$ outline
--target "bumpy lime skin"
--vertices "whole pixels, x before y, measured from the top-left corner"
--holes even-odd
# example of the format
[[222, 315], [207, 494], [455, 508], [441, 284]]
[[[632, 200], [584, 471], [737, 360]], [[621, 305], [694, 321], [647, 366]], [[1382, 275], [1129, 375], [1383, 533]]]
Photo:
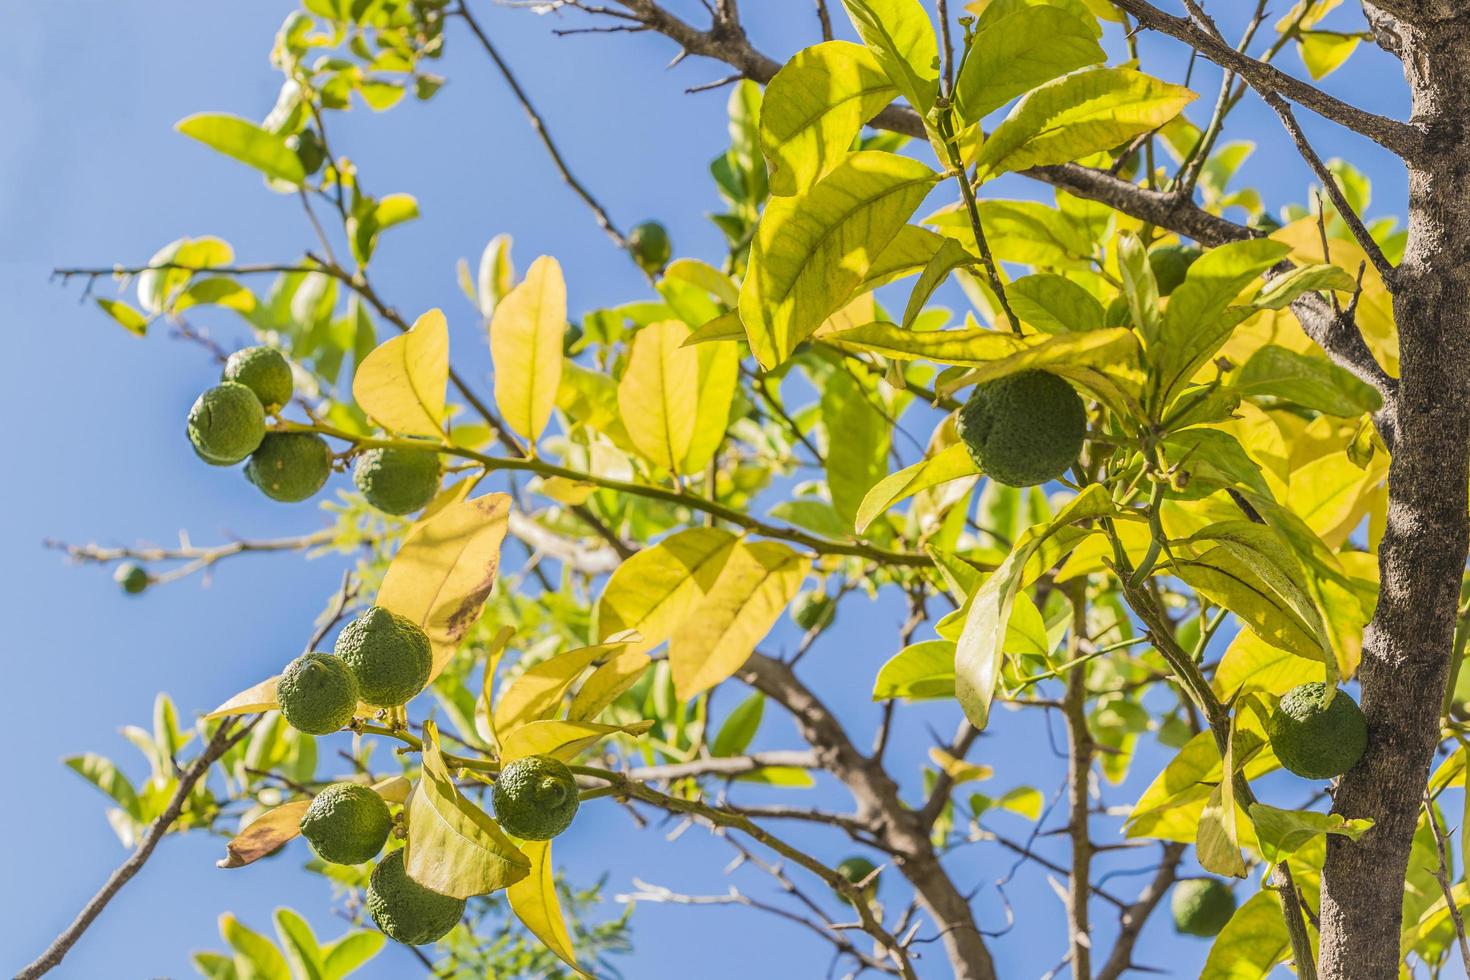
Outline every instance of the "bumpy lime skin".
[[311, 652], [303, 655], [290, 663], [283, 672], [277, 686], [277, 699], [283, 715], [292, 727], [306, 734], [325, 735], [338, 731], [350, 722], [359, 700], [358, 686], [350, 669], [340, 659], [321, 652]]
[[1236, 899], [1229, 887], [1217, 879], [1189, 879], [1175, 884], [1171, 901], [1171, 910], [1177, 933], [1202, 937], [1215, 937], [1224, 927], [1236, 910]]
[[1159, 295], [1163, 297], [1169, 296], [1184, 282], [1189, 268], [1204, 254], [1199, 247], [1179, 244], [1156, 246], [1148, 252], [1148, 260], [1154, 275]]
[[1086, 435], [1086, 412], [1082, 400], [1065, 380], [1043, 371], [1027, 371], [977, 385], [958, 415], [956, 427], [973, 460], [985, 475], [1007, 486], [1024, 487], [1039, 485], [1061, 477], [1078, 457]]
[[1341, 775], [1353, 767], [1365, 751], [1368, 739], [1366, 721], [1360, 707], [1344, 692], [1338, 691], [1324, 712], [1321, 704], [1327, 690], [1322, 682], [1298, 685], [1284, 695], [1268, 721], [1267, 731], [1274, 753], [1285, 768], [1302, 777], [1315, 780], [1328, 779]]
[[249, 387], [235, 382], [225, 382], [202, 393], [194, 403], [189, 413], [187, 427], [188, 438], [201, 459], [212, 465], [227, 466], [239, 463], [258, 448], [266, 435], [264, 411], [258, 398]]
[[253, 391], [267, 412], [274, 412], [290, 401], [294, 391], [294, 383], [291, 368], [285, 357], [276, 349], [265, 346], [255, 346], [239, 350], [230, 355], [223, 370], [223, 380], [243, 384]]
[[377, 707], [392, 707], [404, 704], [418, 694], [427, 684], [432, 667], [432, 649], [428, 636], [417, 624], [384, 608], [374, 606], [344, 627], [336, 640], [334, 652], [351, 670], [357, 681], [362, 701]]
[[432, 943], [447, 935], [464, 916], [466, 900], [444, 895], [418, 884], [409, 877], [404, 866], [403, 849], [384, 857], [373, 870], [366, 893], [366, 907], [380, 930], [399, 943], [416, 946]]
[[873, 876], [871, 880], [867, 879], [877, 868], [867, 857], [855, 856], [846, 859], [837, 865], [835, 870], [855, 886], [867, 881], [862, 893], [865, 899], [870, 903], [876, 898], [880, 875]]
[[627, 239], [638, 265], [650, 274], [656, 274], [662, 271], [669, 261], [672, 254], [671, 241], [664, 226], [656, 222], [644, 222], [632, 228]]
[[324, 439], [313, 433], [276, 432], [267, 434], [256, 451], [251, 455], [245, 470], [246, 477], [272, 500], [288, 503], [299, 502], [310, 498], [324, 486], [331, 472], [331, 451]]
[[126, 593], [132, 595], [142, 593], [150, 585], [150, 578], [145, 568], [131, 562], [125, 562], [117, 567], [114, 573], [114, 580], [122, 589]]
[[353, 783], [336, 783], [325, 788], [313, 800], [300, 824], [301, 831], [319, 857], [332, 864], [357, 865], [376, 857], [386, 842], [392, 827], [392, 819], [388, 806], [380, 796], [369, 787]]
[[496, 779], [492, 796], [495, 814], [500, 826], [510, 835], [526, 840], [550, 840], [570, 827], [579, 805], [579, 797], [573, 774], [562, 762], [550, 756], [538, 755], [514, 761], [502, 769]]
[[428, 450], [394, 448], [379, 448], [364, 452], [358, 458], [353, 471], [354, 483], [373, 507], [387, 514], [406, 515], [422, 509], [434, 498], [439, 489], [440, 471], [438, 454]]

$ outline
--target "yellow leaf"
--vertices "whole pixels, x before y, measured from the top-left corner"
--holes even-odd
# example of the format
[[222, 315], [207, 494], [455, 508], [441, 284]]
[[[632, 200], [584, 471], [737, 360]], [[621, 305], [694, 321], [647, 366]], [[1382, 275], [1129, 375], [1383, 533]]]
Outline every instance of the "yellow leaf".
[[698, 347], [698, 391], [694, 429], [681, 470], [688, 473], [699, 473], [707, 468], [724, 439], [738, 384], [740, 355], [739, 348], [731, 344], [705, 344]]
[[1301, 683], [1321, 680], [1323, 673], [1322, 661], [1304, 658], [1273, 646], [1248, 629], [1242, 629], [1234, 637], [1222, 657], [1211, 683], [1220, 697], [1230, 700], [1238, 692], [1248, 688], [1280, 695]]
[[1196, 841], [1196, 855], [1202, 867], [1214, 873], [1243, 879], [1248, 872], [1241, 854], [1237, 830], [1237, 810], [1234, 785], [1234, 723], [1232, 719], [1230, 736], [1226, 740], [1220, 781], [1210, 793], [1198, 826]]
[[474, 723], [477, 735], [488, 745], [498, 745], [498, 738], [494, 723], [494, 715], [492, 710], [494, 682], [500, 659], [516, 631], [512, 626], [502, 625], [489, 645], [482, 677], [481, 695], [476, 700]]
[[953, 779], [956, 784], [971, 781], [981, 781], [990, 779], [994, 772], [990, 766], [974, 763], [958, 758], [938, 747], [934, 747], [929, 750], [929, 758]]
[[652, 661], [641, 649], [627, 649], [596, 669], [582, 685], [574, 697], [567, 714], [568, 720], [577, 721], [591, 720], [636, 683]]
[[624, 629], [636, 629], [643, 638], [637, 649], [649, 650], [664, 642], [714, 583], [738, 540], [727, 531], [713, 528], [690, 528], [671, 535], [652, 548], [646, 548], [625, 561], [610, 577], [597, 606], [598, 639], [605, 640]]
[[387, 802], [401, 804], [406, 801], [410, 792], [412, 785], [406, 777], [400, 776], [393, 776], [373, 784], [370, 788]]
[[447, 322], [441, 310], [433, 309], [421, 316], [409, 332], [389, 339], [370, 352], [358, 368], [353, 378], [353, 395], [359, 407], [378, 424], [391, 431], [424, 436], [440, 436], [449, 366]]
[[690, 409], [697, 404], [699, 380], [699, 356], [697, 350], [681, 347], [691, 332], [681, 321], [670, 320], [644, 326], [633, 338], [627, 366], [617, 388], [618, 409], [628, 434], [638, 451], [654, 464], [666, 470], [677, 472], [689, 449], [695, 432], [696, 413]]
[[494, 712], [495, 731], [503, 738], [524, 723], [545, 718], [555, 709], [570, 686], [592, 663], [618, 652], [626, 645], [626, 641], [593, 645], [565, 652], [529, 667], [517, 677], [500, 697]]
[[411, 530], [391, 564], [377, 596], [377, 604], [418, 623], [427, 632], [434, 647], [434, 663], [430, 681], [442, 671], [466, 633], [473, 627], [493, 586], [499, 564], [500, 548], [507, 530], [510, 499], [505, 493], [493, 493], [448, 506], [431, 520], [420, 522]]
[[498, 824], [459, 791], [445, 766], [434, 723], [424, 722], [422, 776], [407, 804], [406, 815], [409, 839], [404, 854], [405, 869], [412, 880], [442, 894], [466, 899], [505, 888], [530, 874], [530, 861], [500, 829]]
[[205, 720], [278, 709], [277, 690], [278, 674], [230, 698], [213, 711], [204, 716]]
[[311, 800], [299, 800], [276, 807], [261, 814], [226, 844], [227, 857], [217, 862], [216, 866], [225, 869], [243, 867], [274, 852], [280, 847], [300, 834], [300, 823], [310, 805]]
[[858, 534], [865, 532], [874, 519], [901, 501], [924, 490], [950, 481], [979, 475], [979, 470], [963, 445], [954, 444], [929, 457], [886, 477], [868, 491], [857, 511], [855, 529]]
[[698, 607], [678, 626], [670, 640], [669, 655], [677, 697], [685, 701], [727, 679], [745, 663], [757, 644], [767, 634], [798, 589], [810, 566], [809, 558], [778, 542], [740, 542]]
[[614, 734], [622, 733], [639, 737], [652, 727], [652, 722], [647, 721], [621, 726], [558, 720], [542, 720], [525, 724], [505, 738], [502, 744], [501, 765], [533, 755], [551, 755], [564, 761], [570, 761], [584, 750], [602, 739]]
[[544, 255], [531, 264], [524, 280], [507, 294], [495, 308], [489, 329], [492, 357], [495, 365], [494, 388], [496, 402], [508, 426], [534, 444], [550, 419], [561, 380], [567, 312], [566, 288], [561, 268], [555, 259]]
[[525, 841], [520, 848], [531, 864], [531, 873], [509, 888], [507, 894], [510, 906], [520, 920], [546, 947], [583, 976], [588, 976], [577, 965], [573, 948], [557, 897], [550, 841]]

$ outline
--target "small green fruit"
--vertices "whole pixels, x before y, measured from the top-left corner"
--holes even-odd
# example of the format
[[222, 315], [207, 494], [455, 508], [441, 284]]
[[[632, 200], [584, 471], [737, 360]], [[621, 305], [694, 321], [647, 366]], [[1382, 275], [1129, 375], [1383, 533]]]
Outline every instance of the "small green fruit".
[[1079, 456], [1086, 434], [1086, 413], [1082, 400], [1065, 380], [1043, 371], [1027, 371], [977, 385], [957, 417], [957, 429], [973, 460], [985, 475], [1006, 486], [1023, 487], [1038, 485], [1060, 477]]
[[358, 685], [350, 669], [341, 659], [318, 651], [303, 655], [290, 663], [283, 672], [277, 686], [277, 698], [282, 714], [292, 727], [306, 734], [324, 735], [339, 731], [351, 721], [359, 700]]
[[441, 894], [419, 884], [409, 877], [404, 866], [404, 851], [400, 849], [384, 857], [373, 870], [365, 896], [366, 907], [378, 928], [399, 943], [416, 946], [435, 942], [449, 933], [463, 917], [466, 905], [465, 900]]
[[374, 606], [341, 629], [333, 650], [356, 678], [361, 699], [368, 704], [378, 707], [391, 707], [405, 704], [426, 686], [432, 667], [432, 649], [428, 636], [417, 624], [382, 607]]
[[126, 593], [132, 595], [143, 593], [150, 583], [150, 578], [146, 570], [138, 564], [131, 562], [125, 562], [117, 567], [114, 573], [114, 580], [122, 589]]
[[870, 860], [861, 856], [852, 856], [843, 861], [834, 869], [853, 885], [863, 885], [862, 895], [869, 904], [875, 900], [881, 875], [873, 874], [878, 869]]
[[639, 266], [651, 275], [660, 273], [670, 260], [672, 253], [671, 242], [666, 229], [659, 223], [650, 221], [639, 224], [632, 229], [627, 240], [630, 248]]
[[1148, 259], [1161, 297], [1169, 296], [1183, 283], [1189, 268], [1204, 254], [1199, 247], [1179, 244], [1156, 246], [1148, 252]]
[[1171, 910], [1177, 933], [1202, 937], [1215, 937], [1224, 927], [1236, 910], [1236, 899], [1230, 888], [1218, 879], [1190, 879], [1178, 882], [1174, 887], [1171, 902]]
[[285, 143], [297, 156], [305, 173], [309, 175], [315, 174], [323, 165], [325, 158], [324, 146], [315, 132], [310, 129], [306, 129], [298, 134], [294, 134], [286, 138]]
[[358, 457], [353, 474], [354, 483], [373, 507], [388, 514], [405, 515], [420, 510], [434, 498], [439, 488], [440, 468], [437, 453], [427, 450], [392, 448], [367, 450]]
[[212, 465], [228, 466], [241, 462], [260, 446], [265, 436], [265, 421], [263, 408], [257, 396], [245, 385], [228, 381], [202, 392], [189, 411], [187, 431], [190, 442], [201, 459]]
[[790, 609], [790, 615], [794, 623], [807, 632], [818, 627], [825, 628], [832, 622], [836, 611], [836, 605], [826, 593], [819, 590], [812, 590], [799, 593], [792, 602]]
[[1345, 773], [1356, 764], [1366, 748], [1368, 739], [1366, 721], [1360, 708], [1347, 693], [1339, 690], [1325, 709], [1321, 706], [1327, 689], [1321, 682], [1298, 685], [1284, 695], [1268, 721], [1267, 731], [1274, 753], [1286, 769], [1307, 779], [1328, 779]]
[[573, 775], [563, 763], [551, 756], [537, 755], [514, 761], [502, 769], [497, 777], [492, 794], [496, 818], [506, 833], [524, 840], [551, 840], [570, 826], [579, 806], [579, 794]]
[[314, 433], [274, 432], [266, 435], [259, 447], [250, 457], [245, 470], [246, 477], [272, 500], [290, 503], [306, 500], [322, 488], [330, 475], [332, 454], [326, 441]]
[[392, 818], [386, 802], [368, 786], [352, 783], [336, 783], [325, 788], [313, 799], [300, 824], [301, 831], [319, 857], [331, 863], [350, 865], [360, 864], [376, 857], [386, 842], [392, 827]]
[[255, 346], [239, 350], [230, 355], [223, 370], [223, 380], [243, 384], [252, 389], [266, 412], [275, 412], [290, 401], [295, 388], [291, 368], [285, 357], [276, 349], [265, 346]]

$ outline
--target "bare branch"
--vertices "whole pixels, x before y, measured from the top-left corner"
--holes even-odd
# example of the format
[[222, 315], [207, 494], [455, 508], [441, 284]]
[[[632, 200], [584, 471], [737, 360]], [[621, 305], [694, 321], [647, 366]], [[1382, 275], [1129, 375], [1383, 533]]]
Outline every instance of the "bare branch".
[[775, 767], [810, 769], [821, 768], [816, 752], [794, 750], [756, 753], [750, 755], [702, 759], [689, 762], [630, 769], [626, 774], [629, 778], [644, 782], [665, 782], [702, 776], [718, 776], [731, 777]]
[[1470, 974], [1470, 944], [1467, 940], [1464, 921], [1448, 875], [1449, 862], [1445, 840], [1447, 833], [1442, 832], [1433, 803], [1426, 788], [1424, 796], [1423, 807], [1437, 847], [1438, 865], [1434, 873], [1443, 893], [1454, 927], [1456, 938], [1465, 968]]
[[1148, 919], [1175, 881], [1179, 864], [1186, 850], [1186, 845], [1174, 842], [1164, 844], [1162, 859], [1150, 883], [1139, 895], [1138, 899], [1122, 911], [1119, 917], [1119, 933], [1108, 959], [1096, 976], [1096, 980], [1116, 980], [1135, 967], [1132, 960], [1133, 951], [1140, 934]]

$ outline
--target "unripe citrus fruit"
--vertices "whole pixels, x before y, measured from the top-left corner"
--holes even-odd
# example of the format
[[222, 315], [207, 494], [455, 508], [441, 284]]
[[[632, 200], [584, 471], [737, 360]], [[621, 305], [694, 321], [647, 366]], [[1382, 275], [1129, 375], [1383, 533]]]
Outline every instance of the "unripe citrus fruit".
[[357, 683], [350, 669], [340, 659], [324, 653], [312, 652], [299, 657], [288, 665], [278, 681], [277, 698], [282, 714], [293, 727], [306, 734], [323, 735], [338, 731], [350, 722], [359, 700]]
[[341, 629], [333, 650], [356, 678], [361, 699], [368, 704], [379, 707], [392, 707], [406, 703], [424, 688], [432, 668], [432, 647], [426, 634], [417, 624], [382, 607], [374, 606]]
[[1213, 937], [1221, 931], [1236, 909], [1236, 899], [1230, 888], [1218, 879], [1186, 879], [1175, 884], [1171, 901], [1171, 910], [1176, 930], [1183, 934], [1204, 937]]
[[671, 244], [667, 231], [661, 223], [649, 221], [639, 224], [632, 229], [628, 237], [628, 243], [639, 266], [652, 275], [662, 271], [669, 261], [672, 253]]
[[150, 583], [149, 575], [144, 568], [132, 562], [125, 562], [117, 567], [114, 574], [114, 581], [128, 594], [138, 594], [144, 592]]
[[227, 358], [223, 372], [224, 380], [243, 384], [252, 390], [267, 412], [274, 412], [291, 400], [294, 384], [291, 368], [284, 356], [276, 349], [266, 346], [253, 346], [236, 351]]
[[227, 381], [202, 393], [194, 403], [188, 415], [187, 434], [196, 452], [207, 464], [224, 466], [238, 464], [258, 448], [266, 433], [263, 407], [254, 392], [244, 385]]
[[381, 797], [369, 787], [353, 783], [336, 783], [325, 788], [313, 799], [300, 824], [301, 831], [320, 858], [331, 863], [351, 865], [360, 864], [377, 856], [386, 842], [392, 827], [392, 818], [387, 805]]
[[1368, 745], [1366, 721], [1360, 707], [1344, 691], [1337, 691], [1330, 704], [1324, 710], [1322, 703], [1327, 689], [1321, 682], [1298, 685], [1284, 695], [1266, 725], [1273, 751], [1283, 766], [1293, 773], [1308, 779], [1328, 779], [1345, 773], [1355, 765]]
[[[842, 861], [835, 870], [854, 885], [863, 885], [862, 894], [866, 901], [870, 903], [876, 898], [880, 875], [873, 874], [877, 869], [873, 862], [862, 856], [853, 856]], [[874, 876], [868, 881], [870, 875]]]
[[433, 499], [438, 490], [440, 475], [438, 454], [429, 450], [394, 448], [380, 448], [366, 451], [358, 457], [353, 473], [354, 483], [373, 507], [388, 514], [403, 515], [420, 510]]
[[517, 760], [504, 767], [497, 776], [492, 795], [496, 818], [507, 833], [525, 840], [549, 840], [569, 828], [579, 806], [579, 795], [573, 774], [562, 762], [550, 756], [538, 755]]
[[981, 472], [1002, 484], [1018, 487], [1039, 485], [1062, 476], [1080, 453], [1086, 434], [1086, 414], [1083, 402], [1071, 385], [1061, 378], [1042, 371], [1027, 371], [977, 385], [957, 417], [957, 431]]
[[405, 871], [403, 853], [401, 848], [383, 858], [373, 870], [365, 896], [366, 907], [378, 928], [399, 943], [416, 946], [435, 942], [450, 932], [464, 915], [466, 900], [440, 894], [413, 881]]
[[274, 432], [266, 435], [259, 447], [250, 457], [245, 470], [247, 478], [273, 500], [290, 503], [298, 502], [309, 498], [322, 488], [331, 473], [331, 451], [324, 439], [314, 433]]

